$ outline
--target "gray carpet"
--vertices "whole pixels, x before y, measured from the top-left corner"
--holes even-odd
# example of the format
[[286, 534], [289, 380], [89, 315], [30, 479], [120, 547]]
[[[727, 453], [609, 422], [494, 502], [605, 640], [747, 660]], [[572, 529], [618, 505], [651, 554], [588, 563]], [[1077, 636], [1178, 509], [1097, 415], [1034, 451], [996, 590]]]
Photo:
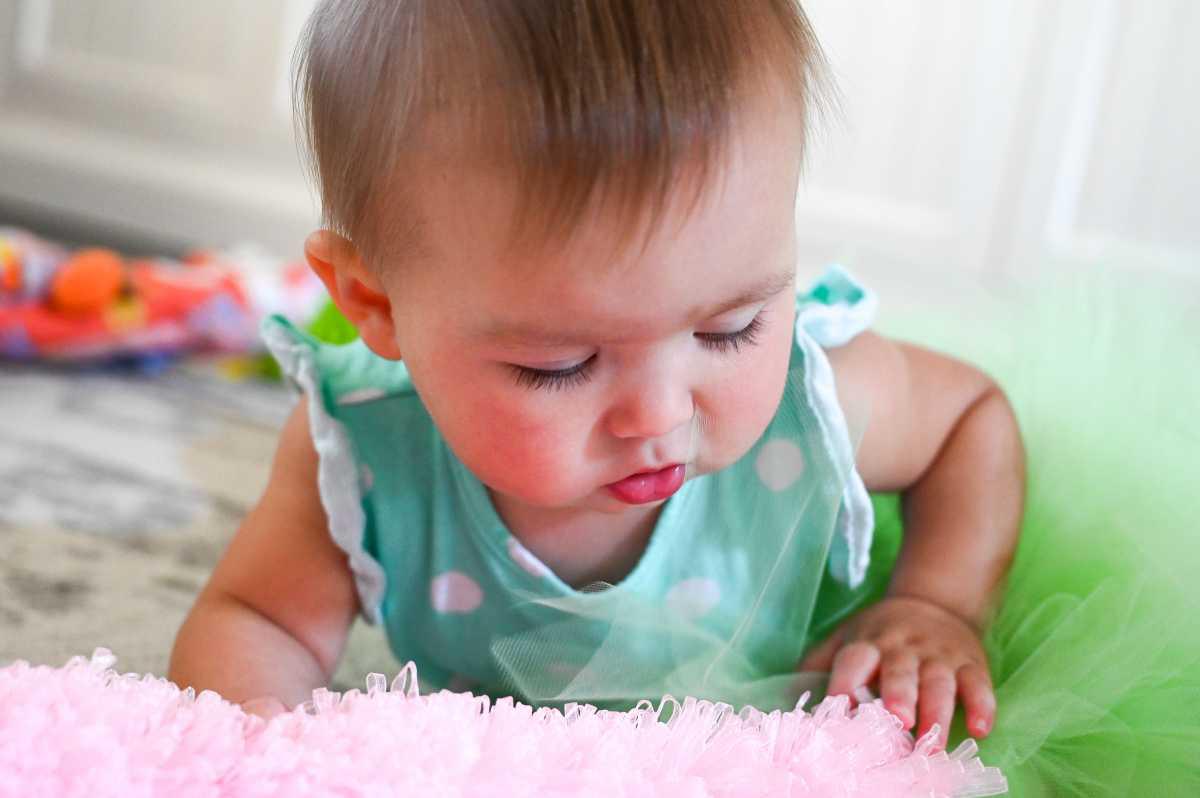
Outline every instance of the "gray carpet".
[[[18, 658], [54, 666], [101, 645], [113, 650], [123, 671], [165, 673], [173, 635], [223, 549], [266, 482], [277, 431], [294, 400], [282, 386], [255, 382], [232, 383], [219, 376], [211, 365], [193, 363], [156, 376], [106, 371], [75, 372], [0, 364], [0, 666]], [[358, 627], [334, 687], [359, 686], [370, 669], [393, 673], [397, 669], [376, 631]]]

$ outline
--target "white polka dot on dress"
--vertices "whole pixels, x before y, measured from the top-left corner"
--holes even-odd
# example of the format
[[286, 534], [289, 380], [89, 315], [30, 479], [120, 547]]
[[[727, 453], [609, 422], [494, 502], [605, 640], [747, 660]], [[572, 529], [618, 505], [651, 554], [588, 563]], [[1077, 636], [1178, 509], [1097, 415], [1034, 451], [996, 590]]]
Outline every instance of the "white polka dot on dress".
[[430, 596], [433, 608], [438, 612], [448, 614], [463, 614], [472, 612], [482, 604], [483, 590], [475, 580], [463, 573], [456, 571], [448, 571], [434, 578], [431, 583]]
[[360, 471], [360, 480], [363, 492], [367, 492], [371, 491], [374, 485], [374, 474], [371, 468], [367, 464], [362, 464]]
[[790, 439], [776, 438], [763, 444], [755, 461], [755, 469], [760, 479], [766, 487], [773, 491], [783, 491], [792, 485], [803, 473], [805, 469], [804, 455], [797, 444]]
[[383, 389], [373, 387], [369, 387], [351, 391], [341, 395], [336, 399], [339, 406], [349, 406], [364, 403], [382, 398], [387, 395]]
[[507, 548], [509, 555], [514, 562], [526, 572], [537, 579], [545, 578], [549, 573], [549, 568], [545, 565], [521, 543], [515, 538], [510, 536], [507, 543]]
[[721, 592], [719, 584], [711, 578], [697, 577], [683, 580], [670, 589], [665, 598], [665, 603], [670, 610], [687, 619], [695, 620], [704, 616], [720, 602]]

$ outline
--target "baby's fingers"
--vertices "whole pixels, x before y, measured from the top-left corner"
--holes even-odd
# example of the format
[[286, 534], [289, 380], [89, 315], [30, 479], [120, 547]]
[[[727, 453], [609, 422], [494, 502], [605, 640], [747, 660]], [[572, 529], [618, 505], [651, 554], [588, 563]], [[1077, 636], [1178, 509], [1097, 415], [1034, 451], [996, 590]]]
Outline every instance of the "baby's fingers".
[[957, 691], [957, 683], [954, 671], [943, 662], [929, 661], [921, 666], [919, 705], [920, 723], [917, 734], [918, 738], [924, 735], [937, 723], [940, 727], [938, 746], [944, 746], [947, 739], [950, 724], [952, 719]]
[[854, 642], [839, 649], [833, 660], [829, 685], [827, 692], [830, 695], [854, 695], [856, 690], [871, 681], [879, 665], [880, 659], [879, 649], [873, 644], [862, 642]]
[[975, 737], [983, 737], [990, 733], [995, 721], [996, 703], [992, 684], [986, 667], [976, 664], [962, 666], [958, 672], [958, 690], [963, 702], [968, 732]]
[[267, 721], [280, 714], [285, 714], [288, 710], [281, 700], [273, 696], [261, 696], [242, 702], [241, 707], [247, 714], [256, 715]]
[[902, 651], [889, 654], [881, 667], [879, 684], [880, 694], [886, 708], [902, 720], [906, 729], [911, 728], [915, 721], [916, 714], [915, 709], [918, 693], [918, 659], [911, 651]]

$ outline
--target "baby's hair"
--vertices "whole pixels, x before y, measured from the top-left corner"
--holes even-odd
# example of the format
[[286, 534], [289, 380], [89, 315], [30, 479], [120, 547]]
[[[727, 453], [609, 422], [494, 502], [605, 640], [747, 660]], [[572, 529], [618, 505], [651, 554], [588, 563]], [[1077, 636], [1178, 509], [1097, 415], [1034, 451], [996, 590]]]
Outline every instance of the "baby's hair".
[[324, 224], [353, 241], [369, 264], [383, 264], [396, 256], [395, 241], [420, 238], [413, 199], [403, 179], [404, 167], [432, 146], [452, 143], [486, 163], [512, 167], [520, 195], [514, 229], [545, 243], [568, 234], [600, 196], [614, 200], [626, 220], [658, 219], [686, 163], [697, 199], [726, 149], [738, 103], [766, 90], [777, 89], [781, 113], [799, 113], [802, 126], [820, 90], [823, 59], [806, 17], [796, 0], [323, 0], [311, 16], [297, 51], [295, 88], [298, 128], [323, 205]]

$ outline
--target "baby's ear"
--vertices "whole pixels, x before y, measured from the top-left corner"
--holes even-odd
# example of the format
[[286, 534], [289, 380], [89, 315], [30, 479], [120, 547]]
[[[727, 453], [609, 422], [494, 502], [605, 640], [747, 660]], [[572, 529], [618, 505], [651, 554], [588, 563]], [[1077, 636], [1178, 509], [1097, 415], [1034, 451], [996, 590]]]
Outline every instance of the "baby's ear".
[[363, 340], [377, 355], [398, 361], [402, 357], [396, 340], [391, 303], [379, 278], [363, 261], [356, 247], [346, 238], [332, 231], [323, 229], [312, 233], [306, 240], [304, 246], [306, 261], [325, 285], [334, 303], [347, 319], [354, 324]]

